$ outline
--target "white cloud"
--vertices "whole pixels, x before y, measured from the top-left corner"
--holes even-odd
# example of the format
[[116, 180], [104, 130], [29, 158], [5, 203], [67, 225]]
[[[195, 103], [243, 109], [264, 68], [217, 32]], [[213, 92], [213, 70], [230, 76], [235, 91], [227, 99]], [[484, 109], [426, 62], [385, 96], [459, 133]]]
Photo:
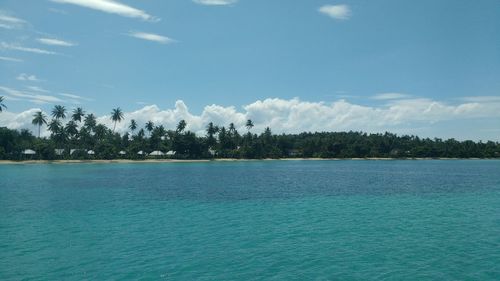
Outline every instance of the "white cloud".
[[58, 39], [50, 38], [39, 38], [36, 40], [43, 44], [48, 45], [54, 46], [58, 46], [69, 47], [77, 45], [74, 43]]
[[[35, 129], [31, 122], [32, 122], [34, 114], [42, 110], [38, 108], [34, 108], [27, 110], [20, 113], [14, 113], [7, 111], [3, 111], [0, 115], [0, 123], [2, 126], [6, 126], [11, 129], [28, 129], [33, 131]], [[45, 129], [43, 136], [47, 136]], [[43, 113], [46, 115], [47, 117], [47, 113]]]
[[29, 86], [25, 87], [29, 90], [20, 90], [7, 87], [3, 86], [0, 86], [0, 95], [5, 94], [6, 99], [35, 103], [36, 104], [55, 104], [59, 103], [70, 104], [78, 104], [82, 101], [90, 101], [92, 100], [80, 96], [68, 94], [58, 94], [65, 99], [52, 95], [47, 95], [50, 91], [39, 87], [33, 86]]
[[50, 51], [42, 49], [25, 47], [21, 46], [22, 45], [10, 44], [5, 42], [1, 42], [0, 44], [0, 48], [4, 49], [20, 51], [34, 53], [40, 54], [53, 55], [57, 54], [57, 53]]
[[74, 100], [93, 101], [91, 100], [93, 99], [91, 99], [77, 95], [73, 94], [65, 93], [59, 93], [59, 95], [65, 97], [70, 98]]
[[465, 97], [461, 98], [461, 100], [469, 102], [500, 102], [500, 96], [471, 96], [469, 97]]
[[134, 31], [130, 31], [127, 35], [133, 37], [145, 40], [161, 43], [163, 44], [167, 44], [171, 43], [176, 42], [176, 41], [168, 37], [162, 36], [157, 34], [141, 32]]
[[346, 20], [350, 18], [351, 16], [351, 11], [349, 7], [349, 6], [342, 4], [338, 5], [325, 5], [319, 8], [319, 12], [324, 14], [335, 19], [342, 20]]
[[8, 97], [13, 97], [18, 99], [21, 100], [27, 101], [38, 104], [53, 103], [60, 103], [65, 101], [54, 96], [48, 95], [44, 95], [17, 90], [6, 87], [0, 86], [0, 90], [8, 95]]
[[22, 73], [18, 75], [16, 79], [22, 81], [27, 81], [38, 82], [42, 80], [38, 79], [35, 75], [30, 75], [25, 73]]
[[69, 13], [64, 10], [52, 8], [47, 9], [51, 12], [59, 14], [66, 15]]
[[26, 88], [32, 91], [46, 93], [48, 93], [51, 92], [40, 87], [34, 86], [27, 86]]
[[[205, 127], [210, 122], [227, 126], [232, 121], [240, 132], [245, 132], [245, 123], [246, 119], [253, 119], [255, 126], [253, 132], [261, 132], [268, 126], [276, 133], [296, 133], [306, 131], [350, 131], [383, 132], [388, 131], [404, 134], [417, 132], [423, 135], [441, 137], [434, 134], [436, 126], [446, 126], [450, 121], [461, 122], [465, 120], [479, 120], [483, 118], [500, 120], [500, 101], [494, 102], [467, 102], [455, 104], [450, 104], [428, 99], [414, 99], [392, 100], [387, 104], [379, 106], [366, 106], [350, 103], [344, 100], [339, 100], [332, 103], [302, 101], [296, 98], [288, 100], [272, 98], [250, 103], [239, 110], [232, 106], [227, 107], [216, 105], [210, 105], [205, 107], [200, 115], [192, 114], [184, 102], [178, 100], [172, 109], [161, 109], [156, 105], [149, 105], [135, 111], [125, 113], [125, 119], [117, 125], [117, 131], [122, 133], [128, 130], [128, 126], [131, 119], [135, 119], [141, 127], [150, 119], [157, 125], [163, 124], [167, 129], [174, 129], [177, 123], [182, 119], [186, 120], [189, 129], [201, 135], [205, 134]], [[30, 128], [30, 123], [18, 116], [31, 116], [25, 112], [18, 113], [0, 114], [0, 124], [6, 124], [9, 128]], [[481, 140], [483, 132], [489, 128], [484, 128], [472, 128], [468, 130], [476, 134], [476, 138]], [[112, 122], [107, 114], [98, 118], [99, 122], [112, 127]], [[28, 99], [23, 92], [19, 95], [9, 93], [10, 97]], [[456, 131], [454, 137], [459, 138], [465, 134], [460, 126], [460, 131]], [[4, 87], [0, 87], [5, 92], [14, 91]], [[39, 102], [50, 102], [38, 97]], [[18, 124], [28, 124], [24, 127]], [[52, 99], [46, 96], [46, 100]]]
[[53, 2], [59, 3], [72, 4], [104, 12], [132, 18], [137, 18], [148, 21], [158, 21], [158, 19], [148, 14], [144, 11], [124, 4], [117, 1], [111, 0], [50, 0]]
[[15, 17], [10, 15], [6, 12], [2, 10], [0, 10], [0, 27], [6, 29], [15, 29], [22, 28], [27, 22], [24, 20]]
[[192, 1], [198, 4], [207, 5], [218, 6], [229, 5], [233, 4], [237, 2], [237, 0], [194, 0]]
[[10, 57], [6, 57], [0, 56], [0, 60], [4, 61], [15, 62], [23, 62], [23, 60], [15, 58]]
[[399, 93], [382, 93], [374, 96], [371, 98], [378, 100], [387, 100], [402, 99], [411, 97], [410, 95]]

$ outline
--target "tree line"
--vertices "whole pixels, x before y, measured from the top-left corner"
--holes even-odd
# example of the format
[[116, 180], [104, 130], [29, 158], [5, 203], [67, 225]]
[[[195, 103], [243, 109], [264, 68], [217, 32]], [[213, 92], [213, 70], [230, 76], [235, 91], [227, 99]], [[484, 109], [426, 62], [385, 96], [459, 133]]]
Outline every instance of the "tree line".
[[[27, 159], [117, 159], [121, 158], [134, 159], [143, 159], [153, 151], [172, 152], [167, 156], [158, 156], [183, 159], [240, 158], [251, 159], [299, 157], [336, 158], [494, 158], [500, 157], [500, 143], [491, 141], [485, 142], [463, 141], [422, 138], [406, 135], [400, 136], [391, 133], [377, 134], [369, 134], [361, 132], [306, 132], [298, 134], [273, 134], [269, 127], [259, 134], [252, 133], [253, 123], [251, 119], [246, 121], [246, 132], [239, 132], [233, 123], [223, 126], [212, 123], [207, 124], [204, 136], [198, 136], [194, 132], [186, 130], [187, 124], [185, 120], [181, 120], [175, 128], [168, 129], [151, 121], [141, 124], [132, 119], [128, 125], [128, 132], [121, 134], [115, 132], [116, 125], [124, 120], [124, 112], [119, 108], [113, 109], [110, 117], [113, 122], [113, 129], [98, 123], [95, 114], [86, 114], [82, 108], [76, 108], [70, 112], [63, 106], [57, 104], [52, 110], [49, 118], [41, 111], [34, 114], [32, 122], [37, 128], [36, 137], [27, 129], [17, 130], [0, 127], [0, 159], [18, 160]], [[40, 131], [46, 125], [51, 136], [40, 138]], [[32, 150], [37, 154], [29, 155], [23, 154], [27, 149]], [[0, 113], [5, 106], [0, 96]]]

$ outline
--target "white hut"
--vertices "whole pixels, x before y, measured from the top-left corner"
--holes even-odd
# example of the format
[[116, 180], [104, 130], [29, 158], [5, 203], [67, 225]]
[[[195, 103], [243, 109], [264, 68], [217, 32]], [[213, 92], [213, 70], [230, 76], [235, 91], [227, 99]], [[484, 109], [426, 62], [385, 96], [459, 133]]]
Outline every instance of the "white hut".
[[55, 154], [59, 156], [60, 156], [64, 154], [64, 149], [55, 149]]
[[172, 156], [176, 154], [176, 152], [171, 150], [167, 152], [166, 155], [168, 156]]
[[216, 154], [216, 150], [215, 150], [211, 148], [209, 148], [208, 151], [211, 156], [215, 156]]
[[35, 155], [36, 153], [35, 151], [30, 149], [25, 149], [27, 150], [22, 151], [22, 154], [27, 155]]
[[92, 150], [90, 150], [86, 153], [89, 155], [95, 155], [95, 152]]
[[142, 150], [136, 153], [139, 155], [144, 155], [145, 154]]
[[120, 155], [126, 155], [127, 153], [126, 152], [122, 150], [122, 151], [119, 152]]
[[161, 151], [154, 151], [150, 153], [149, 156], [162, 156], [166, 154]]

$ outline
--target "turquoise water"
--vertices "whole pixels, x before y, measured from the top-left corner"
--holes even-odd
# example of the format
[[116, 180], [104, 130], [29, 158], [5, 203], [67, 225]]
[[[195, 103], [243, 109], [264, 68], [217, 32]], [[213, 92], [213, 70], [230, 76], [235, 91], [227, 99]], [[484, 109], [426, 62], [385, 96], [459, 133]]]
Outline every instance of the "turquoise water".
[[436, 161], [260, 161], [220, 163], [136, 164], [0, 165], [0, 280], [263, 280], [500, 280], [500, 161]]

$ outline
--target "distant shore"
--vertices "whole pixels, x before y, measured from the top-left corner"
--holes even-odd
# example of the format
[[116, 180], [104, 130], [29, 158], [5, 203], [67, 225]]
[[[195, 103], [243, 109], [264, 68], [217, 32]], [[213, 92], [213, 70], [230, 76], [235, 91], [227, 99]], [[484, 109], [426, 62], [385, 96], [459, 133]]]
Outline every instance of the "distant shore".
[[118, 164], [120, 163], [124, 164], [129, 163], [181, 163], [226, 162], [262, 161], [343, 161], [382, 161], [405, 160], [494, 160], [499, 158], [291, 158], [269, 159], [247, 159], [225, 158], [223, 159], [149, 159], [139, 160], [125, 159], [103, 160], [22, 160], [18, 161], [8, 160], [0, 160], [0, 165], [5, 164], [86, 164], [109, 164], [114, 163]]

